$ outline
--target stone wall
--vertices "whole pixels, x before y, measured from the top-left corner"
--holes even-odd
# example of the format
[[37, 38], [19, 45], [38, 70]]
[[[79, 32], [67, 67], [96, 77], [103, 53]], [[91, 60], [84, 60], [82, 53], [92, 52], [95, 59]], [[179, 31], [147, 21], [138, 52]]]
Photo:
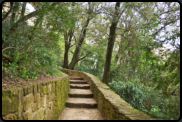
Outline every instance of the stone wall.
[[69, 83], [69, 76], [63, 73], [61, 74], [63, 75], [56, 79], [37, 83], [28, 85], [27, 86], [17, 87], [9, 89], [6, 90], [2, 89], [2, 116], [4, 120], [48, 120], [57, 119], [59, 115], [64, 108], [65, 106], [65, 102], [67, 99], [70, 86]]
[[71, 76], [76, 76], [84, 78], [89, 84], [94, 95], [94, 99], [96, 100], [98, 104], [98, 108], [101, 113], [106, 120], [150, 120], [154, 119], [152, 118], [146, 114], [134, 108], [129, 104], [122, 99], [121, 99], [119, 95], [118, 95], [113, 91], [105, 84], [101, 82], [99, 78], [96, 77], [91, 74], [83, 72], [71, 70], [65, 69], [61, 69], [61, 71]]

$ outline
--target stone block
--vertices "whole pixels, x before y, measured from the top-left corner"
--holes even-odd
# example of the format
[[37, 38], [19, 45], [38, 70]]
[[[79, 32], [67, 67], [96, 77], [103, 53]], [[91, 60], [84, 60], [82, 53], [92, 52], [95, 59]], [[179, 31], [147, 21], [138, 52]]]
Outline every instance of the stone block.
[[5, 120], [17, 120], [17, 118], [15, 114], [9, 114], [5, 116], [2, 118]]
[[23, 120], [32, 120], [33, 119], [32, 116], [32, 109], [30, 108], [25, 112], [23, 114]]
[[54, 108], [54, 102], [50, 101], [49, 104], [49, 109], [53, 110]]
[[37, 92], [40, 93], [40, 84], [42, 83], [38, 83], [37, 86]]
[[32, 116], [33, 120], [38, 120], [38, 112], [36, 111], [32, 113]]
[[19, 106], [22, 106], [23, 104], [23, 97], [24, 93], [23, 88], [19, 88], [18, 91], [19, 96], [18, 94], [19, 98]]
[[34, 102], [37, 102], [37, 84], [34, 84], [33, 87], [33, 92], [34, 98]]
[[38, 108], [38, 103], [37, 102], [33, 104], [32, 107], [32, 112], [36, 111]]
[[44, 118], [44, 112], [45, 108], [40, 108], [39, 111], [39, 116], [40, 118], [38, 119], [43, 120]]
[[23, 120], [23, 117], [20, 117], [16, 120]]
[[40, 103], [39, 101], [40, 105], [39, 103], [40, 107], [43, 107], [44, 103], [44, 97], [40, 97]]
[[48, 90], [48, 86], [47, 85], [43, 85], [42, 88], [42, 90], [44, 95], [47, 94]]
[[23, 117], [23, 106], [19, 106], [18, 109], [18, 117], [19, 119], [22, 115]]
[[23, 102], [23, 110], [26, 111], [29, 109], [34, 102], [34, 97], [32, 93], [28, 94], [28, 95], [24, 97]]
[[43, 98], [43, 107], [46, 108], [47, 104], [47, 95], [44, 95]]
[[50, 96], [49, 100], [51, 101], [55, 101], [55, 94], [50, 94]]
[[37, 98], [38, 110], [41, 106], [41, 103], [40, 100], [41, 102], [40, 98], [41, 100], [40, 93], [37, 93]]
[[4, 116], [10, 113], [10, 112], [13, 113], [18, 111], [18, 103], [19, 105], [18, 100], [18, 92], [17, 91], [13, 91], [15, 92], [17, 93], [12, 93], [14, 92], [9, 90], [6, 91], [3, 91], [2, 94], [2, 115]]
[[50, 94], [52, 92], [52, 88], [50, 83], [48, 86], [48, 93]]
[[26, 96], [28, 93], [28, 87], [26, 86], [24, 86], [23, 89], [24, 94], [22, 95]]
[[28, 94], [32, 93], [33, 95], [33, 85], [29, 85], [27, 88]]
[[55, 82], [52, 82], [52, 93], [55, 93]]

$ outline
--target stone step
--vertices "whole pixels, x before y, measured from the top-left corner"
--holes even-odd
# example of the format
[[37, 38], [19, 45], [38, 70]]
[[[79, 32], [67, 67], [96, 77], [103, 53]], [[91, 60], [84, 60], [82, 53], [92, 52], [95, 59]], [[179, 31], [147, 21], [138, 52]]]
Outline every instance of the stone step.
[[70, 89], [69, 93], [69, 97], [70, 97], [74, 98], [72, 97], [77, 98], [93, 98], [93, 94], [91, 90], [89, 88], [88, 90], [84, 89]]
[[70, 88], [79, 89], [90, 89], [90, 85], [88, 84], [70, 84]]
[[79, 77], [72, 77], [71, 75], [70, 80], [83, 80], [83, 78]]
[[68, 98], [66, 101], [66, 107], [71, 108], [97, 108], [97, 102], [92, 98]]
[[96, 108], [90, 109], [92, 108], [86, 109], [88, 108], [67, 108], [66, 106], [62, 112], [59, 117], [58, 120], [104, 120], [104, 119], [99, 110]]
[[70, 80], [70, 84], [87, 84], [87, 81], [81, 80]]

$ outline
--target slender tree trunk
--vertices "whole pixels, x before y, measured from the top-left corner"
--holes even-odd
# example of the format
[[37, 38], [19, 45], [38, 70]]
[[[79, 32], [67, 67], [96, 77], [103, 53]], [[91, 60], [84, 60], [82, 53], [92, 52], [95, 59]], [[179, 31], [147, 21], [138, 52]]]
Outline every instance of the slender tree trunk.
[[[70, 68], [68, 66], [68, 54], [70, 47], [73, 35], [74, 31], [74, 28], [71, 29], [67, 32], [69, 33], [65, 32], [64, 37], [65, 42], [65, 46], [64, 59], [63, 68], [68, 68], [66, 69]], [[69, 40], [69, 41], [68, 42], [68, 40]]]
[[71, 62], [69, 66], [69, 70], [70, 69], [74, 70], [74, 68], [79, 59], [79, 55], [81, 47], [85, 37], [86, 33], [86, 29], [89, 23], [90, 20], [92, 20], [88, 17], [87, 21], [85, 25], [82, 29], [82, 31], [79, 37], [78, 44], [77, 42], [76, 48], [74, 52], [74, 54]]
[[[4, 21], [12, 11], [13, 9], [14, 3], [12, 2], [10, 2], [10, 9], [2, 19], [2, 24]], [[3, 2], [3, 4], [4, 4], [4, 3]], [[3, 6], [2, 7], [3, 9]]]
[[27, 2], [23, 2], [22, 7], [21, 14], [21, 18], [23, 18], [24, 17], [25, 9]]
[[68, 70], [68, 58], [69, 44], [68, 39], [68, 35], [67, 32], [64, 36], [65, 44], [65, 48], [64, 57], [64, 61], [63, 68], [67, 68]]
[[18, 11], [20, 4], [19, 2], [15, 2], [13, 10], [11, 17], [11, 24], [14, 24], [15, 22], [15, 18], [17, 10]]
[[112, 53], [115, 40], [115, 34], [117, 25], [119, 18], [118, 14], [120, 13], [116, 10], [118, 10], [120, 6], [120, 2], [117, 2], [115, 6], [115, 14], [114, 12], [112, 23], [110, 27], [110, 32], [108, 42], [107, 51], [105, 63], [104, 72], [102, 82], [107, 84], [109, 83], [110, 73], [110, 68]]

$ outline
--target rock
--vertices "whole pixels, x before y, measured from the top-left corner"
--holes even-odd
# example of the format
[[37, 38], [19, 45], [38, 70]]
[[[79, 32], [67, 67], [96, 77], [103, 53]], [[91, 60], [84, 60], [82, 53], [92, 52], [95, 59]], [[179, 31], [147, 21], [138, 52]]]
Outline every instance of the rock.
[[23, 110], [26, 111], [27, 111], [34, 102], [34, 97], [32, 93], [28, 94], [28, 95], [24, 97], [23, 102]]
[[32, 120], [33, 119], [32, 116], [32, 109], [31, 108], [27, 110], [27, 111], [23, 113], [23, 120]]

